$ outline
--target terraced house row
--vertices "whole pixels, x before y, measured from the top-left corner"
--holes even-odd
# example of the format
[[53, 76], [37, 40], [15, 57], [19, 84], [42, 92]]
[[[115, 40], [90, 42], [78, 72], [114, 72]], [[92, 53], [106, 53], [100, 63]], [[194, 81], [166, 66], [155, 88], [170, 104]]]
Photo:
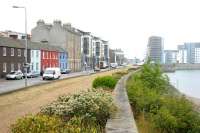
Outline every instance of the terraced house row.
[[[27, 71], [33, 71], [40, 72], [44, 71], [45, 68], [50, 67], [59, 67], [62, 69], [70, 69], [74, 72], [80, 71], [88, 69], [93, 69], [96, 67], [100, 67], [101, 63], [109, 65], [110, 60], [109, 53], [109, 46], [108, 41], [103, 40], [100, 38], [93, 35], [89, 32], [85, 32], [76, 28], [72, 27], [70, 23], [64, 24], [63, 25], [61, 21], [57, 20], [54, 21], [53, 24], [46, 24], [43, 20], [39, 20], [36, 26], [31, 31], [31, 35], [28, 36], [28, 55], [27, 59], [30, 66]], [[22, 33], [12, 32], [11, 30], [6, 32], [0, 32], [0, 77], [4, 77], [8, 73], [12, 71], [23, 70], [25, 59], [24, 53], [25, 49], [25, 37], [27, 36]]]
[[[66, 69], [67, 67], [67, 53], [64, 49], [46, 44], [42, 43], [39, 43], [28, 41], [28, 51], [27, 56], [28, 54], [27, 60], [30, 65], [29, 70], [30, 71], [34, 71], [39, 73], [43, 71], [44, 71], [45, 68], [50, 67], [59, 67], [62, 69]], [[23, 40], [19, 40], [11, 38], [5, 37], [0, 37], [0, 77], [5, 77], [6, 74], [12, 71], [16, 71], [19, 70], [23, 71], [23, 68], [25, 60], [25, 41]]]
[[79, 71], [83, 70], [87, 68], [94, 69], [94, 67], [100, 67], [100, 62], [104, 62], [109, 65], [109, 48], [108, 41], [103, 40], [100, 38], [93, 35], [89, 32], [85, 32], [76, 28], [72, 27], [70, 23], [62, 24], [62, 22], [58, 20], [54, 20], [53, 24], [48, 24], [43, 21], [44, 20], [39, 20], [37, 23], [36, 27], [32, 29], [31, 33], [32, 35], [31, 40], [34, 42], [47, 42], [51, 45], [60, 47], [67, 51], [68, 53], [68, 67], [73, 71]]

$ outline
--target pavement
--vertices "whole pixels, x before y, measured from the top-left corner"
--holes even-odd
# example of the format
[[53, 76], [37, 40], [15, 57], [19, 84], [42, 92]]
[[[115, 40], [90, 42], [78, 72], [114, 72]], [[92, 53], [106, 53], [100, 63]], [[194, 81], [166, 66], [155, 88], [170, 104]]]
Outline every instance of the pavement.
[[[25, 79], [19, 80], [12, 80], [0, 79], [0, 94], [3, 94], [14, 91], [21, 89], [25, 87]], [[42, 84], [54, 81], [56, 80], [43, 80], [41, 76], [38, 77], [34, 78], [28, 78], [27, 83], [29, 88], [29, 86], [32, 86]], [[83, 71], [81, 72], [77, 72], [66, 74], [62, 74], [59, 80], [69, 78], [76, 77], [80, 76], [87, 75], [95, 73], [94, 71]], [[105, 71], [107, 70], [103, 70], [101, 71]]]

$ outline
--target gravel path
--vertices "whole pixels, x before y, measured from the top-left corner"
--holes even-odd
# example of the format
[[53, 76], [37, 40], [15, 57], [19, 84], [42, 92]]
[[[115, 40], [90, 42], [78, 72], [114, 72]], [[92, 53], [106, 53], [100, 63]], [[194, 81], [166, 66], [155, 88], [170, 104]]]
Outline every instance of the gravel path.
[[27, 114], [33, 113], [31, 114], [37, 113], [40, 109], [40, 107], [49, 103], [56, 99], [59, 95], [66, 94], [74, 93], [91, 88], [92, 82], [97, 76], [110, 75], [114, 72], [118, 71], [120, 70], [113, 70], [111, 71], [110, 71], [99, 73], [92, 75], [85, 76], [74, 78], [62, 80], [55, 82], [38, 86], [32, 87], [28, 89], [23, 90], [9, 94], [0, 96], [0, 133], [6, 133], [10, 132], [9, 129], [10, 124], [15, 122], [16, 119]]

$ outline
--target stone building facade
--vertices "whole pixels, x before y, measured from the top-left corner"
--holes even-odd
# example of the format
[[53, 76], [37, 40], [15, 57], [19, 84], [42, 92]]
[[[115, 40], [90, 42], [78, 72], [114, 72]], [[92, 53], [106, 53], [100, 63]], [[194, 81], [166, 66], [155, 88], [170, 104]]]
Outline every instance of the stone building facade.
[[77, 71], [81, 71], [81, 33], [77, 30], [70, 25], [72, 24], [62, 24], [62, 22], [58, 20], [54, 21], [53, 24], [46, 24], [43, 20], [39, 20], [36, 27], [32, 29], [31, 33], [32, 35], [31, 41], [36, 42], [49, 42], [47, 43], [54, 46], [58, 46], [66, 50], [68, 54], [68, 61], [67, 59], [68, 68], [75, 72]]

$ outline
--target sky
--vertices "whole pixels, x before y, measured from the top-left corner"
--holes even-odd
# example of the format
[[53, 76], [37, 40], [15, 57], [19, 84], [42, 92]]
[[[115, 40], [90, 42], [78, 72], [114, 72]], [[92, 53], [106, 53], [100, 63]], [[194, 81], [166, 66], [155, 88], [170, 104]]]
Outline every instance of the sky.
[[164, 49], [176, 49], [178, 44], [182, 44], [185, 42], [200, 42], [200, 1], [196, 0], [1, 0], [0, 5], [0, 31], [9, 30], [20, 32], [25, 32], [24, 23], [24, 10], [12, 8], [13, 5], [22, 6], [26, 6], [27, 10], [28, 29], [28, 33], [31, 33], [31, 29], [35, 27], [38, 20], [42, 19], [47, 23], [53, 23], [54, 20], [60, 20], [64, 23], [71, 23], [74, 27], [93, 34], [93, 35], [98, 36], [105, 40], [108, 40], [111, 48], [120, 48], [124, 51], [127, 58], [132, 58], [137, 57], [141, 59], [144, 58], [149, 37], [154, 35], [163, 37], [164, 41]]

